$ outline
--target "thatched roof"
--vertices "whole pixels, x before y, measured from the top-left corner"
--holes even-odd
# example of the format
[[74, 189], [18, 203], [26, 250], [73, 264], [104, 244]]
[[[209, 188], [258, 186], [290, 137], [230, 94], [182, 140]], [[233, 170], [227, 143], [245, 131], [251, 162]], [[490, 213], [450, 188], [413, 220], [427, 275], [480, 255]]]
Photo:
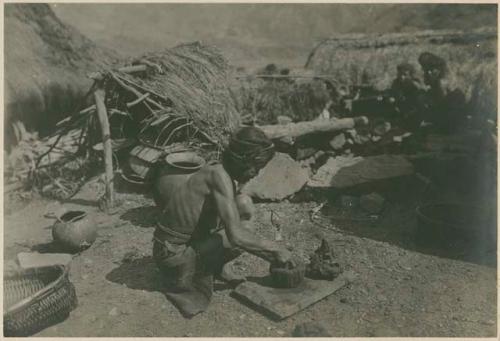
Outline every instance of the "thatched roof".
[[308, 57], [305, 68], [315, 68], [324, 58], [328, 59], [332, 52], [336, 50], [367, 49], [380, 49], [390, 47], [400, 47], [410, 45], [421, 45], [425, 44], [438, 45], [446, 44], [461, 45], [479, 44], [486, 41], [496, 41], [497, 37], [497, 29], [487, 27], [470, 32], [464, 32], [449, 30], [434, 31], [430, 30], [411, 33], [370, 34], [345, 34], [332, 37], [321, 41], [311, 52]]
[[20, 4], [12, 3], [5, 5], [5, 50], [5, 108], [7, 122], [16, 119], [22, 120], [30, 127], [42, 131], [55, 123], [59, 119], [75, 108], [76, 103], [91, 84], [91, 80], [86, 77], [86, 73], [94, 71], [97, 65], [113, 60], [116, 56], [113, 52], [97, 47], [94, 43], [71, 27], [60, 21], [47, 4]]
[[169, 110], [164, 112], [158, 111], [156, 115], [161, 115], [165, 114], [183, 116], [193, 121], [194, 125], [215, 141], [223, 143], [227, 137], [240, 123], [240, 116], [237, 110], [228, 85], [229, 81], [228, 75], [229, 67], [223, 56], [215, 47], [203, 45], [199, 43], [181, 45], [155, 53], [150, 53], [135, 59], [128, 65], [140, 64], [149, 66], [146, 73], [132, 74], [112, 70], [113, 75], [132, 87], [136, 87], [141, 93], [149, 93], [153, 99]]
[[497, 97], [496, 81], [497, 73], [497, 28], [485, 28], [469, 32], [449, 31], [426, 31], [414, 33], [376, 35], [372, 34], [342, 35], [325, 40], [316, 46], [311, 53], [306, 64], [307, 69], [313, 70], [315, 74], [330, 75], [342, 84], [356, 84], [369, 83], [380, 89], [387, 89], [396, 75], [396, 67], [399, 63], [409, 62], [418, 67], [418, 56], [423, 52], [435, 53], [446, 60], [449, 71], [449, 83], [453, 87], [462, 89], [473, 106], [472, 110], [480, 114], [496, 115], [497, 109], [496, 101]]

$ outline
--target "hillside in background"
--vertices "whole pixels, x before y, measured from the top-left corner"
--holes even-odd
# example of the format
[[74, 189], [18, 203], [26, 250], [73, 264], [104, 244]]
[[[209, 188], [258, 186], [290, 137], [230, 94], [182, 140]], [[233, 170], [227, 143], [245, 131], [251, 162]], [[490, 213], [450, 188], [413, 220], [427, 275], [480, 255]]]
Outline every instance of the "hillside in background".
[[61, 20], [70, 23], [96, 42], [133, 56], [144, 50], [156, 50], [173, 46], [181, 42], [199, 40], [218, 45], [234, 64], [249, 66], [272, 62], [298, 66], [303, 65], [309, 52], [318, 42], [335, 34], [359, 32], [381, 33], [435, 29], [454, 29], [469, 30], [484, 26], [496, 26], [497, 10], [496, 5], [419, 4], [152, 4], [57, 4], [52, 7]]
[[11, 117], [22, 120], [41, 132], [73, 109], [90, 83], [85, 74], [96, 69], [101, 63], [113, 60], [119, 55], [137, 56], [149, 51], [156, 51], [185, 42], [198, 41], [217, 45], [233, 65], [252, 69], [271, 63], [294, 68], [303, 67], [313, 48], [323, 39], [345, 33], [364, 33], [413, 32], [430, 29], [452, 29], [471, 30], [481, 26], [496, 26], [497, 10], [496, 5], [371, 4], [146, 4], [6, 4], [5, 9], [5, 96], [6, 122], [8, 127]]

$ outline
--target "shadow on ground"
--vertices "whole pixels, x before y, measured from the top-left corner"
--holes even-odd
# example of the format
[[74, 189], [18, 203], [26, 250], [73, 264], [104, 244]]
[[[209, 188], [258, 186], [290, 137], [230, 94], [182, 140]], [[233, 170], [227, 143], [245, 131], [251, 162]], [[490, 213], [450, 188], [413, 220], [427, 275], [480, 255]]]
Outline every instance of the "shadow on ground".
[[96, 200], [90, 200], [79, 198], [70, 198], [72, 199], [65, 200], [64, 199], [63, 204], [72, 204], [84, 206], [94, 207], [98, 207], [98, 204]]
[[59, 245], [53, 241], [50, 242], [37, 244], [31, 247], [31, 251], [41, 253], [59, 253], [67, 251], [65, 250]]
[[[484, 230], [485, 232], [481, 237], [474, 240], [464, 235], [453, 235], [449, 240], [439, 241], [427, 237], [423, 238], [419, 231], [419, 224], [416, 213], [417, 206], [427, 203], [440, 202], [462, 202], [466, 204], [473, 204], [478, 201], [468, 198], [464, 201], [458, 194], [453, 193], [447, 197], [435, 191], [429, 191], [417, 182], [407, 180], [403, 182], [396, 182], [389, 186], [382, 187], [375, 190], [386, 198], [385, 210], [378, 214], [378, 219], [370, 221], [360, 207], [348, 208], [343, 208], [339, 199], [329, 201], [322, 211], [323, 217], [345, 233], [361, 237], [389, 243], [408, 250], [430, 255], [473, 263], [487, 266], [496, 267], [496, 227], [490, 222]], [[370, 189], [371, 191], [342, 193], [346, 195], [350, 195], [355, 198], [374, 190]], [[495, 235], [495, 238], [490, 238], [488, 234]], [[474, 225], [475, 230], [480, 228]]]
[[155, 262], [151, 256], [141, 258], [125, 263], [123, 263], [106, 275], [106, 279], [112, 282], [122, 285], [126, 285], [128, 288], [138, 290], [143, 290], [151, 292], [163, 292], [166, 287], [162, 284], [163, 282], [162, 277], [156, 266]]
[[159, 214], [159, 211], [157, 207], [152, 205], [146, 205], [148, 206], [143, 206], [130, 209], [123, 213], [119, 218], [123, 220], [128, 221], [133, 225], [145, 228], [151, 228], [156, 226], [157, 218]]

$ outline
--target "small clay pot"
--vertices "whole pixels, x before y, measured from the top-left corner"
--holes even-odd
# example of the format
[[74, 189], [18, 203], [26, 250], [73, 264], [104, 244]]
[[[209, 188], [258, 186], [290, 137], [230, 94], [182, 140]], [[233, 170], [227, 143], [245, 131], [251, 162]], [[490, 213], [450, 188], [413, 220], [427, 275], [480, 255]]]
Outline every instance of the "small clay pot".
[[284, 266], [279, 267], [275, 265], [271, 264], [270, 269], [271, 278], [274, 286], [281, 288], [294, 288], [298, 286], [303, 282], [305, 274], [306, 267], [302, 262], [298, 264], [292, 268], [288, 263]]
[[69, 211], [58, 217], [52, 229], [52, 234], [54, 241], [62, 247], [66, 251], [73, 253], [82, 251], [90, 247], [95, 241], [97, 237], [97, 228], [93, 222], [84, 211]]

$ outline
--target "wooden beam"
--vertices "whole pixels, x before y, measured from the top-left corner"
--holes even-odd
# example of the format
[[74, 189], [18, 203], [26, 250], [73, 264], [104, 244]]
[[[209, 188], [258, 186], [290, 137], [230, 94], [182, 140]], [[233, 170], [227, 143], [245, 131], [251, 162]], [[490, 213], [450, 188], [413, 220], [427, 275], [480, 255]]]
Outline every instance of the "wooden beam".
[[258, 126], [271, 139], [281, 139], [285, 137], [297, 137], [311, 133], [335, 131], [351, 129], [357, 126], [368, 124], [368, 119], [363, 116], [360, 117], [336, 119], [337, 118], [329, 119], [320, 119], [312, 121], [293, 123], [282, 125], [272, 125]]
[[106, 190], [105, 195], [106, 207], [110, 208], [114, 207], [113, 169], [112, 158], [112, 150], [109, 121], [105, 104], [105, 91], [102, 82], [99, 82], [99, 84], [94, 92], [94, 98], [101, 129], [101, 132], [103, 144], [104, 159], [105, 177], [105, 188]]

